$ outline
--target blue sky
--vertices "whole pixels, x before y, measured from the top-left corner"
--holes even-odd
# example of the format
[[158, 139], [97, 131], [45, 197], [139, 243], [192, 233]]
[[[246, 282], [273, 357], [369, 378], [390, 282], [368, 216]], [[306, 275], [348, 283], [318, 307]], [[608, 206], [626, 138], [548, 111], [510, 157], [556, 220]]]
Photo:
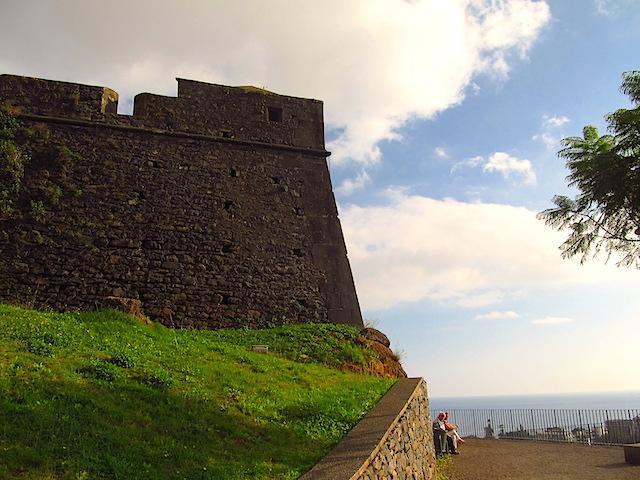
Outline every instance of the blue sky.
[[[465, 191], [472, 186], [487, 188], [481, 199], [487, 201], [507, 202], [537, 209], [546, 207], [550, 197], [564, 187], [564, 164], [553, 155], [557, 148], [549, 150], [542, 141], [531, 140], [533, 136], [544, 133], [543, 116], [566, 116], [570, 121], [560, 128], [547, 128], [547, 132], [557, 137], [580, 134], [583, 125], [592, 124], [604, 129], [604, 114], [629, 104], [628, 98], [618, 92], [622, 72], [640, 68], [640, 1], [610, 2], [611, 14], [598, 13], [597, 2], [573, 0], [549, 2], [552, 16], [527, 54], [527, 58], [514, 60], [508, 78], [502, 80], [481, 74], [472, 80], [479, 90], [468, 87], [463, 101], [428, 120], [416, 120], [401, 130], [403, 141], [382, 143], [385, 162], [368, 172], [372, 180], [370, 187], [348, 199], [359, 202], [369, 202], [375, 191], [392, 183], [405, 184], [409, 178], [413, 191], [436, 198], [452, 197], [462, 200], [475, 200]], [[520, 184], [507, 184], [497, 175], [478, 175], [477, 171], [450, 175], [451, 164], [480, 155], [489, 155], [497, 150], [534, 161], [539, 182], [536, 188], [522, 189]], [[334, 179], [338, 185], [346, 176], [357, 174], [357, 167], [334, 169]], [[433, 152], [439, 146], [449, 155], [444, 161]]]
[[120, 93], [121, 113], [129, 112], [133, 95], [144, 91], [175, 96], [175, 77], [235, 85], [253, 84], [279, 93], [323, 99], [332, 178], [363, 314], [390, 336], [410, 375], [426, 377], [432, 396], [516, 394], [640, 389], [635, 350], [640, 342], [640, 298], [637, 294], [640, 272], [593, 260], [584, 265], [561, 259], [557, 247], [564, 237], [535, 219], [535, 213], [549, 206], [552, 195], [566, 192], [564, 163], [556, 157], [560, 137], [579, 134], [585, 124], [604, 126], [604, 114], [630, 104], [618, 90], [622, 72], [640, 68], [640, 0], [325, 0], [321, 2], [166, 0], [113, 1], [108, 12], [95, 2], [75, 0], [0, 2], [0, 72], [110, 86]]
[[[405, 187], [410, 194], [442, 199], [523, 206], [536, 212], [549, 207], [552, 195], [573, 193], [566, 187], [564, 163], [554, 155], [560, 147], [555, 139], [580, 134], [583, 126], [591, 123], [605, 130], [604, 114], [629, 105], [629, 100], [618, 91], [622, 72], [640, 68], [640, 2], [608, 2], [609, 12], [602, 11], [596, 2], [549, 2], [552, 16], [525, 57], [514, 61], [507, 79], [481, 75], [475, 78], [463, 101], [430, 119], [416, 120], [400, 131], [403, 141], [382, 143], [383, 163], [367, 171], [370, 181], [366, 187], [349, 195], [336, 194], [340, 204], [380, 204], [379, 191], [392, 185]], [[583, 285], [525, 288], [512, 298], [481, 308], [467, 308], [430, 300], [403, 303], [387, 309], [366, 309], [364, 313], [400, 344], [410, 374], [431, 377], [432, 393], [437, 396], [567, 392], [640, 389], [640, 380], [630, 363], [640, 337], [637, 326], [640, 319], [640, 303], [637, 298], [638, 272], [622, 281], [609, 280]], [[455, 165], [478, 156], [488, 157], [497, 150], [531, 162], [537, 181], [528, 185], [520, 176], [506, 179], [497, 173], [471, 167], [454, 169]], [[359, 171], [350, 167], [332, 169], [336, 185]], [[515, 312], [519, 318], [476, 320], [484, 312]], [[566, 323], [530, 324], [532, 320], [549, 316], [566, 319]], [[547, 144], [541, 137], [548, 134]]]

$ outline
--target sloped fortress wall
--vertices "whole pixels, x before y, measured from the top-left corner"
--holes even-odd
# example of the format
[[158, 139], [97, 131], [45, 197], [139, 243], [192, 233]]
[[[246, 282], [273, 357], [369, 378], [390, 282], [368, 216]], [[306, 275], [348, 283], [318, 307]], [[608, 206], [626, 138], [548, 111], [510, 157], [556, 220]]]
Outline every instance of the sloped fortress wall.
[[[140, 300], [145, 314], [168, 325], [203, 328], [273, 325], [287, 321], [363, 324], [329, 178], [324, 144], [322, 102], [285, 96], [250, 87], [229, 87], [178, 79], [178, 97], [139, 94], [135, 99], [133, 116], [117, 115], [118, 94], [107, 88], [4, 75], [0, 77], [0, 104], [9, 105], [27, 132], [30, 160], [25, 166], [24, 187], [16, 204], [26, 213], [17, 217], [0, 213], [0, 300], [61, 309], [107, 306], [113, 297]], [[39, 195], [35, 207], [25, 191]]]

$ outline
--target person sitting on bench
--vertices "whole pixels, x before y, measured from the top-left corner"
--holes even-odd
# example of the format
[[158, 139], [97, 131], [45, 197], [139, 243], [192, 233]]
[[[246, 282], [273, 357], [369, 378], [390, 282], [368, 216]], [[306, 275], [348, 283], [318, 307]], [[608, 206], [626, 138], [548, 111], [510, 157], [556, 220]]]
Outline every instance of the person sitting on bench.
[[448, 453], [455, 455], [459, 454], [458, 449], [458, 444], [462, 444], [466, 442], [462, 438], [457, 431], [459, 425], [449, 423], [449, 419], [448, 412], [444, 412], [444, 423], [446, 434], [447, 449]]
[[436, 455], [438, 457], [444, 456], [447, 451], [447, 433], [445, 425], [445, 412], [440, 412], [437, 416], [436, 420], [433, 423], [433, 435], [435, 447]]

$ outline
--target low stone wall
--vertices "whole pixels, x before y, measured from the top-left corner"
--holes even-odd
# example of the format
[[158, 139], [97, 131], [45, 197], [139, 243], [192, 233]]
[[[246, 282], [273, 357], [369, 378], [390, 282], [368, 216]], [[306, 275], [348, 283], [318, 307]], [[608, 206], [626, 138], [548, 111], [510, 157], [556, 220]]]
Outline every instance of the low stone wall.
[[349, 433], [333, 450], [300, 479], [305, 480], [384, 480], [389, 479], [430, 480], [435, 478], [435, 455], [426, 384], [422, 378], [400, 379], [380, 401]]

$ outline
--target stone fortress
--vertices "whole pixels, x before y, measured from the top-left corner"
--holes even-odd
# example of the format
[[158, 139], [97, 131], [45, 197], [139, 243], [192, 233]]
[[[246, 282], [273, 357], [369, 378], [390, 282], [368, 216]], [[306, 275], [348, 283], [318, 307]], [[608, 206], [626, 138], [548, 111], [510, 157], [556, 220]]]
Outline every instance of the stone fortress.
[[[331, 185], [325, 150], [322, 102], [279, 95], [252, 87], [231, 87], [178, 79], [177, 98], [142, 93], [135, 97], [133, 115], [117, 114], [118, 95], [108, 88], [0, 74], [0, 301], [61, 310], [114, 306], [150, 317], [174, 328], [267, 327], [290, 322], [331, 322], [363, 327], [362, 320]], [[384, 334], [364, 327], [358, 341], [377, 352], [379, 359], [365, 367], [369, 373], [401, 378], [366, 417], [322, 460], [302, 477], [311, 480], [403, 478], [435, 478], [435, 458], [426, 386], [422, 379], [408, 379]]]
[[363, 325], [327, 167], [321, 101], [283, 96], [252, 87], [230, 87], [179, 79], [177, 98], [142, 93], [135, 97], [133, 116], [117, 114], [118, 94], [107, 88], [8, 75], [0, 75], [0, 104], [20, 121], [28, 160], [14, 204], [26, 213], [17, 216], [0, 212], [0, 300], [56, 309], [91, 309], [116, 303], [140, 305], [146, 315], [169, 326], [203, 328], [271, 326], [286, 322], [329, 322]]

